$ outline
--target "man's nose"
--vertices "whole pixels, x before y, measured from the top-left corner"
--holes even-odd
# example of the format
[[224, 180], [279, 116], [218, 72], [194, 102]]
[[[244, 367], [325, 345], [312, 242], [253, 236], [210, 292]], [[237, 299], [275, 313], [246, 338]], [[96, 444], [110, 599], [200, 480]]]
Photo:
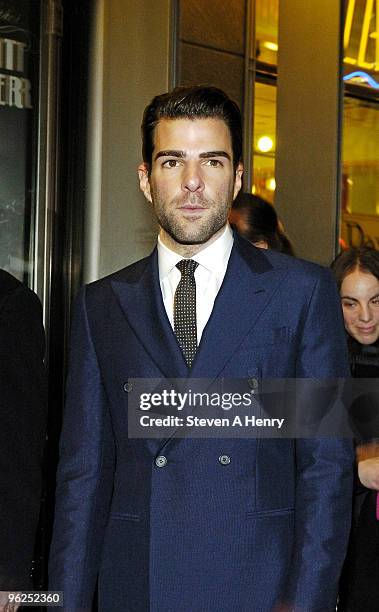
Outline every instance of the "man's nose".
[[193, 192], [199, 191], [203, 191], [204, 187], [204, 182], [200, 165], [196, 162], [191, 161], [186, 164], [183, 177], [182, 186], [183, 190]]

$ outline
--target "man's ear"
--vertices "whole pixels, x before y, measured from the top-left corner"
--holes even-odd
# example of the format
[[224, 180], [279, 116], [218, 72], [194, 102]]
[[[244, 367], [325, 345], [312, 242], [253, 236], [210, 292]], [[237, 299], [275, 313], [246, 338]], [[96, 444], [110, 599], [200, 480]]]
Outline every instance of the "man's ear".
[[151, 192], [150, 185], [148, 167], [145, 162], [138, 165], [138, 173], [140, 188], [146, 198], [150, 202], [152, 202]]
[[235, 199], [240, 190], [242, 186], [243, 165], [240, 161], [235, 172], [235, 180], [233, 196], [233, 200]]

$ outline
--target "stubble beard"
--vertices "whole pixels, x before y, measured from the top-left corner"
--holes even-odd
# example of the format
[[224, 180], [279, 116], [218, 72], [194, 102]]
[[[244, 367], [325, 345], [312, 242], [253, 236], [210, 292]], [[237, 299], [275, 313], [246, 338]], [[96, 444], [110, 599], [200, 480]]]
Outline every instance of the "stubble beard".
[[[226, 223], [228, 217], [228, 213], [232, 202], [232, 192], [228, 193], [222, 193], [217, 200], [206, 199], [201, 196], [195, 196], [179, 198], [172, 200], [168, 207], [163, 194], [158, 189], [152, 196], [156, 216], [159, 224], [172, 239], [177, 243], [181, 245], [200, 245], [209, 241]], [[196, 204], [206, 209], [208, 212], [200, 218], [184, 218], [178, 207], [183, 206], [185, 203]]]

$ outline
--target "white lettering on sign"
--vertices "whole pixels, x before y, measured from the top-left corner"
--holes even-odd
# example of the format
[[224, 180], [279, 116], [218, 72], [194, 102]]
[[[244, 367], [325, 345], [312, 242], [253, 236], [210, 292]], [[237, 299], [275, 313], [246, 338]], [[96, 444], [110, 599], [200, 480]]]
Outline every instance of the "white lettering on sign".
[[[0, 106], [8, 106], [23, 109], [28, 109], [32, 108], [31, 95], [31, 83], [29, 79], [25, 78], [19, 74], [8, 74], [0, 72]], [[25, 52], [26, 44], [19, 41], [6, 38], [0, 38], [0, 69], [23, 74], [25, 66]]]
[[4, 38], [0, 38], [0, 69], [4, 69], [12, 71], [20, 72], [24, 72], [24, 54], [26, 45], [24, 43], [10, 39]]
[[0, 73], [0, 106], [13, 106], [21, 109], [24, 108], [32, 108], [31, 99], [31, 84], [29, 80], [24, 78], [3, 74]]
[[[344, 62], [364, 68], [374, 70], [379, 70], [379, 0], [366, 0], [365, 8], [363, 14], [356, 10], [356, 0], [348, 0], [344, 31], [344, 50], [350, 54], [344, 57]], [[359, 43], [356, 49], [352, 50], [351, 45], [353, 25], [355, 30], [358, 29], [359, 33]], [[371, 38], [374, 42], [374, 61], [368, 61], [368, 44]]]

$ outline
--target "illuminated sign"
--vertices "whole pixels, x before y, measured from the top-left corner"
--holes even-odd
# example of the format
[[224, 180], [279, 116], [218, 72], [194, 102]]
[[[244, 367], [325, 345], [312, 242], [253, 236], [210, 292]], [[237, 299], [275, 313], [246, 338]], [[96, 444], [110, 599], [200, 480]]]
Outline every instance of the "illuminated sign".
[[379, 247], [379, 225], [377, 215], [353, 214], [344, 213], [342, 217], [340, 243], [343, 248], [369, 246], [378, 249]]
[[0, 72], [0, 106], [7, 106], [19, 108], [32, 108], [31, 99], [31, 83], [28, 79], [21, 76], [24, 71], [24, 62], [25, 44], [16, 40], [5, 38], [0, 38], [0, 70], [8, 70], [10, 74]]
[[355, 71], [353, 72], [345, 75], [343, 78], [344, 81], [348, 81], [356, 79], [358, 79], [368, 84], [373, 88], [375, 89], [379, 89], [379, 83], [371, 76], [365, 72], [361, 71]]
[[[344, 58], [345, 63], [352, 64], [370, 70], [379, 71], [379, 0], [363, 0], [357, 3], [356, 0], [348, 0], [344, 32], [344, 49], [347, 54]], [[372, 47], [372, 40], [374, 49], [373, 54], [368, 51], [370, 41]], [[353, 33], [358, 33], [358, 45], [353, 38]]]

